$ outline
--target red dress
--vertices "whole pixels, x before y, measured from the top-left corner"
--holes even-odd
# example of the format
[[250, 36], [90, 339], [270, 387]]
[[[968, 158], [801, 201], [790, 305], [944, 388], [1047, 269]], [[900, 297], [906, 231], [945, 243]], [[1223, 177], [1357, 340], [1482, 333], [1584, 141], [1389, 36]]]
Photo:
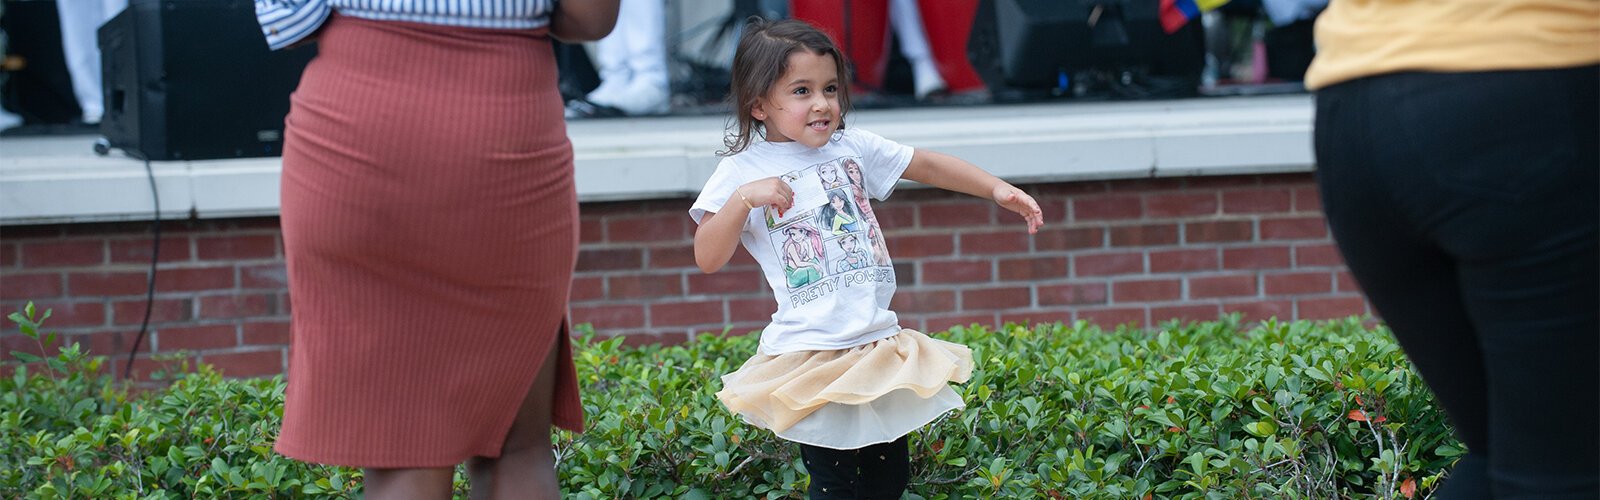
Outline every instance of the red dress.
[[564, 320], [578, 241], [571, 144], [566, 135], [551, 46], [543, 30], [496, 30], [332, 17], [324, 28], [313, 60], [292, 98], [283, 159], [281, 218], [289, 273], [292, 331], [284, 420], [276, 448], [283, 455], [309, 462], [376, 468], [447, 467], [475, 456], [498, 457], [509, 426], [546, 356], [558, 365], [551, 420], [560, 427], [581, 431], [583, 418]]

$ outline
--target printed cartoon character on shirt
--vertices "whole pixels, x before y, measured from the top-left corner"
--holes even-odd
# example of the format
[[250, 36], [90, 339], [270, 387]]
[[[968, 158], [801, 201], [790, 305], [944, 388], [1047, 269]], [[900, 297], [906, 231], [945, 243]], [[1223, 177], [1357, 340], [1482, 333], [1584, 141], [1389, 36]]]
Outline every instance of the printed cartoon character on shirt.
[[800, 288], [821, 279], [825, 273], [822, 265], [823, 247], [820, 231], [804, 221], [796, 221], [785, 227], [779, 232], [784, 238], [778, 246], [789, 288], [794, 289]]
[[825, 277], [874, 266], [889, 266], [889, 258], [868, 202], [861, 168], [855, 158], [845, 157], [814, 165], [779, 176], [795, 190], [795, 207], [781, 214], [771, 207], [765, 207], [763, 218], [784, 269], [789, 290], [797, 290], [818, 282]]
[[854, 159], [847, 158], [842, 161], [856, 206], [866, 223], [874, 227], [879, 225], [868, 199], [864, 177], [861, 167]]
[[841, 256], [834, 261], [836, 272], [843, 272], [863, 268], [871, 265], [871, 261], [866, 251], [860, 248], [859, 239], [856, 234], [846, 234], [836, 239], [835, 243], [839, 248]]
[[830, 231], [830, 234], [835, 236], [864, 230], [860, 219], [855, 210], [848, 194], [843, 189], [828, 191], [828, 204], [821, 207], [818, 218], [818, 225]]
[[[834, 162], [829, 162], [818, 166], [818, 177], [821, 182], [824, 189], [833, 189], [843, 187], [845, 182], [843, 177], [840, 174], [840, 167]], [[853, 160], [844, 160], [853, 163]]]

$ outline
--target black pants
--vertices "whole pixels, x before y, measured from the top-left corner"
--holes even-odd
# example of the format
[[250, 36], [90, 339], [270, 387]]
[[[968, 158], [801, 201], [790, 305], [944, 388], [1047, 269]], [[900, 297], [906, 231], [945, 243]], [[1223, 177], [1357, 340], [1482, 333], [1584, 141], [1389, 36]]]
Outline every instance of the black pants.
[[811, 477], [808, 495], [811, 500], [830, 499], [875, 499], [898, 500], [905, 490], [909, 479], [909, 454], [907, 438], [903, 436], [894, 442], [872, 445], [854, 450], [839, 450], [800, 444], [804, 464]]
[[1599, 66], [1573, 69], [1468, 73], [1404, 73], [1365, 78], [1332, 86], [1317, 93], [1315, 145], [1324, 208], [1332, 233], [1354, 276], [1448, 414], [1469, 451], [1452, 472], [1439, 498], [1597, 498], [1600, 494], [1600, 271], [1600, 137]]

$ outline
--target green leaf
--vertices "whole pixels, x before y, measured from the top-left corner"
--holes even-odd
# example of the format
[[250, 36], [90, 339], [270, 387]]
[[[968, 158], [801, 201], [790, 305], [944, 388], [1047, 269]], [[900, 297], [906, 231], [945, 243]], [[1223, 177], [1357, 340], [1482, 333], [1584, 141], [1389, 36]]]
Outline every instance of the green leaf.
[[1260, 398], [1255, 398], [1251, 400], [1252, 407], [1258, 412], [1264, 416], [1270, 417], [1274, 415], [1274, 410], [1271, 404]]
[[1270, 421], [1258, 421], [1246, 424], [1243, 427], [1247, 432], [1258, 437], [1268, 437], [1273, 435], [1277, 430], [1277, 425]]
[[711, 496], [704, 490], [697, 488], [693, 488], [678, 498], [681, 500], [710, 500]]

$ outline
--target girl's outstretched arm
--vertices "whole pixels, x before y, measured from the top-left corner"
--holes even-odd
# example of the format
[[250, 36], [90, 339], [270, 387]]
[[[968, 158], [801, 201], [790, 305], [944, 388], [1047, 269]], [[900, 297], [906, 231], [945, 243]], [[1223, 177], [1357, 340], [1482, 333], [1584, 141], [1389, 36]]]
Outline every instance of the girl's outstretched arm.
[[781, 210], [787, 210], [792, 207], [794, 194], [788, 185], [776, 177], [769, 177], [741, 185], [719, 211], [704, 213], [694, 235], [694, 249], [697, 266], [705, 273], [713, 273], [721, 269], [731, 258], [750, 211], [765, 206], [772, 206]]
[[1030, 235], [1036, 232], [1043, 223], [1042, 213], [1036, 201], [1028, 194], [966, 161], [950, 155], [922, 149], [916, 149], [909, 165], [901, 176], [905, 179], [994, 201], [1002, 207], [1018, 214], [1026, 221]]

